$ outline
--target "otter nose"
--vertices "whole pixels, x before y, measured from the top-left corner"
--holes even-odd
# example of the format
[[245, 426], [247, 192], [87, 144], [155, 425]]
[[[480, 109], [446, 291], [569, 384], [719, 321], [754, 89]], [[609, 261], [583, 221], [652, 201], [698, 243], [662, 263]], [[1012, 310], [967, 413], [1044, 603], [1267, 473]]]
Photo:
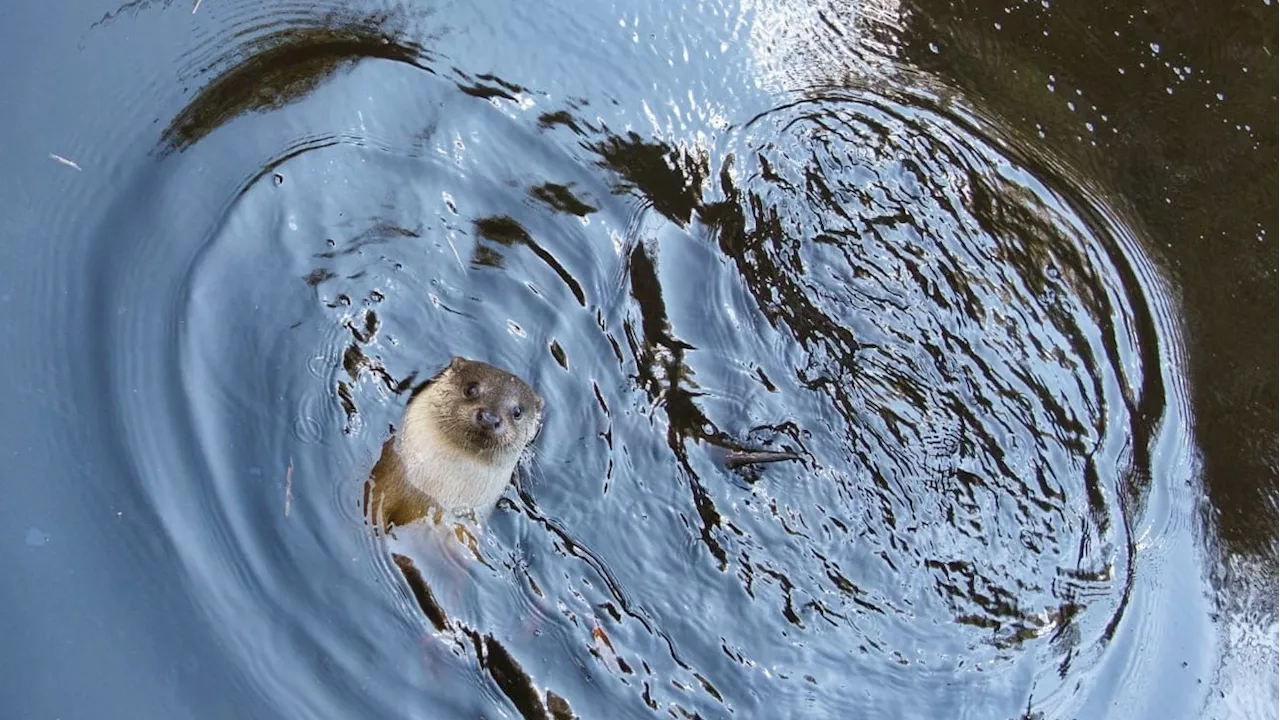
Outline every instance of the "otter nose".
[[489, 431], [496, 431], [501, 425], [501, 418], [488, 410], [484, 408], [477, 410], [475, 417], [476, 424], [482, 428]]

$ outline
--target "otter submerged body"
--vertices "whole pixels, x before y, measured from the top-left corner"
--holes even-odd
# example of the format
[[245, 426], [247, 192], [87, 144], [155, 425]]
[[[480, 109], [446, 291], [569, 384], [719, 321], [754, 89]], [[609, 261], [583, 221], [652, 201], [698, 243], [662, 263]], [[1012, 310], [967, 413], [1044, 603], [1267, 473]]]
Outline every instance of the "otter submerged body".
[[530, 387], [515, 375], [485, 363], [456, 357], [442, 372], [416, 389], [407, 406], [400, 431], [384, 443], [382, 455], [374, 467], [365, 493], [366, 513], [381, 528], [406, 525], [436, 510], [452, 514], [471, 514], [481, 519], [492, 509], [510, 481], [523, 452], [540, 430], [543, 399]]

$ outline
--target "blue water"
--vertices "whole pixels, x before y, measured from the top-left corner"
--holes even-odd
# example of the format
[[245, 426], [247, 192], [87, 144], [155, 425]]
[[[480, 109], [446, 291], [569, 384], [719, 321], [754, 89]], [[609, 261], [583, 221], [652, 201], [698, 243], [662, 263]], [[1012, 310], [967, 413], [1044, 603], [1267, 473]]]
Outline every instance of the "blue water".
[[[1080, 170], [1025, 128], [914, 65], [897, 47], [905, 22], [894, 5], [845, 10], [788, 4], [527, 5], [269, 4], [207, 0], [196, 9], [167, 3], [22, 9], [23, 28], [57, 24], [55, 34], [3, 32], [34, 70], [4, 73], [9, 149], [25, 170], [0, 181], [13, 212], [0, 219], [1, 306], [8, 310], [2, 563], [10, 579], [0, 620], [4, 717], [552, 717], [1189, 718], [1274, 707], [1274, 685], [1225, 701], [1184, 335], [1179, 303], [1124, 195]], [[548, 400], [546, 429], [470, 556], [443, 555], [411, 532], [375, 538], [360, 509], [362, 483], [405, 403], [409, 381], [431, 374], [455, 354], [484, 359], [522, 375]], [[724, 466], [722, 449], [740, 445], [796, 451], [803, 460], [737, 470]], [[391, 553], [413, 557], [421, 576], [405, 580]], [[423, 609], [423, 587], [446, 622]]]

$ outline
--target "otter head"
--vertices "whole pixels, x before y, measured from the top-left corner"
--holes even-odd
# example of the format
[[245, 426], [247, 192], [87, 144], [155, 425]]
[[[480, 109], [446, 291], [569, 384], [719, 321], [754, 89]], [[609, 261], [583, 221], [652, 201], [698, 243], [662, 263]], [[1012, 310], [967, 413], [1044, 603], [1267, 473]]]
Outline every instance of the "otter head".
[[511, 373], [483, 362], [457, 357], [410, 403], [426, 399], [439, 429], [452, 444], [481, 456], [504, 456], [512, 453], [519, 454], [534, 439], [540, 428], [544, 401], [529, 385]]

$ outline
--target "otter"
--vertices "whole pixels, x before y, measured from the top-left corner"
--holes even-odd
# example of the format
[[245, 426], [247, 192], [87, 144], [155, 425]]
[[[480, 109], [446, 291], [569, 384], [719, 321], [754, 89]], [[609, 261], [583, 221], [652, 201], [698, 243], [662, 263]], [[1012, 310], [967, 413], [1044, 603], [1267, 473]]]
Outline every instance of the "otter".
[[490, 364], [455, 356], [447, 367], [412, 391], [399, 431], [388, 439], [365, 487], [365, 507], [368, 517], [382, 530], [404, 526], [431, 514], [439, 521], [441, 513], [483, 520], [507, 487], [524, 452], [540, 431], [544, 399], [519, 377]]

